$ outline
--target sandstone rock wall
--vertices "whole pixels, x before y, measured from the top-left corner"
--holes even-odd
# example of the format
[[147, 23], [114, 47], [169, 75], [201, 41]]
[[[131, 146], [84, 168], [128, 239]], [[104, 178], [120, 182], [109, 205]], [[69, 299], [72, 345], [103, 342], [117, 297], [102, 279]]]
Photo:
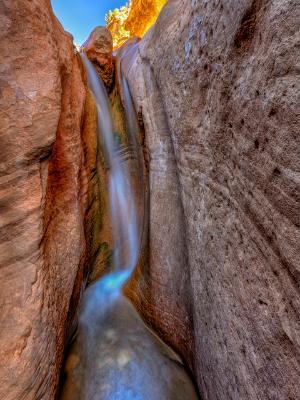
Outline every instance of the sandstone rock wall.
[[[157, 86], [150, 64], [146, 62], [140, 63], [139, 57], [128, 74], [135, 80], [132, 92], [135, 102], [141, 106], [140, 113], [144, 122], [146, 151], [145, 157], [148, 161], [150, 190], [149, 209], [149, 261], [138, 270], [130, 286], [128, 293], [141, 313], [145, 315], [147, 322], [154, 325], [160, 336], [176, 348], [184, 356], [189, 357], [193, 350], [193, 322], [190, 297], [188, 295], [190, 288], [189, 268], [185, 268], [188, 262], [187, 248], [183, 209], [181, 201], [178, 175], [169, 127], [161, 95]], [[125, 72], [129, 66], [124, 59], [123, 66]], [[137, 286], [136, 279], [140, 280]]]
[[[0, 25], [1, 59], [0, 82], [1, 97], [0, 158], [0, 223], [1, 227], [0, 266], [0, 398], [8, 400], [54, 399], [63, 354], [67, 328], [71, 325], [76, 309], [87, 262], [87, 241], [93, 228], [91, 221], [97, 218], [97, 179], [95, 175], [96, 149], [95, 129], [90, 129], [86, 120], [96, 119], [96, 115], [87, 116], [85, 78], [80, 58], [75, 54], [71, 36], [65, 33], [53, 14], [48, 0], [30, 0], [14, 1], [2, 0], [0, 7]], [[91, 255], [97, 251], [97, 243], [88, 240], [88, 249]], [[94, 114], [90, 106], [89, 113]]]
[[[169, 0], [155, 26], [139, 44], [137, 51], [128, 53], [125, 69], [137, 110], [143, 117], [150, 160], [150, 268], [141, 278], [134, 299], [144, 315], [186, 359], [194, 372], [203, 398], [212, 400], [237, 399], [298, 399], [300, 395], [300, 203], [299, 86], [299, 3], [295, 0], [212, 1]], [[185, 345], [194, 336], [195, 347]]]

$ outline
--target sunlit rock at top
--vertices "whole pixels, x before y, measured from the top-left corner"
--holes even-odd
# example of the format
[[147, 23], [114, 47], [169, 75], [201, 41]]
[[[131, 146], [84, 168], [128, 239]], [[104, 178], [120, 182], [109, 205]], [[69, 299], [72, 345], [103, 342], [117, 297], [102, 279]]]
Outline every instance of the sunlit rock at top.
[[107, 27], [112, 33], [114, 44], [114, 48], [119, 48], [129, 37], [136, 36], [142, 37], [155, 22], [162, 8], [165, 4], [167, 0], [132, 0], [129, 5], [110, 11], [106, 17]]

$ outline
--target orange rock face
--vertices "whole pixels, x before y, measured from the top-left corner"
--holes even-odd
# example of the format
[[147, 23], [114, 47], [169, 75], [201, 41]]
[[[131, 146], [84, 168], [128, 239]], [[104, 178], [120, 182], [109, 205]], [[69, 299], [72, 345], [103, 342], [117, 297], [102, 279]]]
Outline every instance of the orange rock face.
[[[0, 398], [8, 400], [25, 399], [23, 400], [54, 399], [67, 331], [74, 317], [87, 262], [87, 247], [86, 242], [90, 229], [88, 221], [94, 218], [94, 204], [97, 198], [91, 195], [97, 186], [93, 169], [96, 155], [95, 132], [83, 132], [86, 96], [85, 77], [80, 58], [75, 54], [71, 36], [65, 32], [54, 16], [48, 0], [29, 0], [12, 2], [4, 0], [0, 8], [1, 18], [0, 38], [1, 42], [1, 71], [0, 76], [1, 102], [0, 209], [1, 240], [0, 249]], [[97, 246], [89, 243], [94, 252]]]
[[166, 2], [166, 0], [132, 0], [130, 6], [130, 11], [128, 17], [125, 22], [125, 29], [129, 31], [131, 36], [136, 36], [143, 37], [147, 31], [155, 22], [162, 8]]
[[120, 8], [109, 12], [106, 17], [107, 27], [110, 31], [112, 33], [114, 48], [119, 48], [125, 41], [134, 36], [142, 37], [155, 22], [162, 8], [165, 4], [167, 0], [132, 0], [129, 4]]

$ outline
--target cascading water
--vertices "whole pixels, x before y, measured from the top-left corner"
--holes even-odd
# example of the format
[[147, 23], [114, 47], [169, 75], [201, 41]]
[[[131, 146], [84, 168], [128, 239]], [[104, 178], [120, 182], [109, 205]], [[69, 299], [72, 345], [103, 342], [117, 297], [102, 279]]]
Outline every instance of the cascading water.
[[[132, 189], [131, 178], [125, 162], [123, 162], [119, 147], [114, 138], [113, 130], [113, 126], [109, 101], [105, 87], [92, 64], [84, 53], [82, 53], [82, 58], [88, 74], [88, 80], [89, 86], [94, 96], [97, 106], [99, 134], [101, 138], [109, 168], [109, 190], [110, 210], [113, 230], [114, 244], [114, 258], [113, 262], [115, 271], [103, 278], [102, 284], [110, 290], [119, 291], [130, 276], [136, 265], [138, 258], [139, 246], [137, 220], [136, 200]], [[137, 143], [136, 138], [132, 138], [131, 142], [133, 142], [132, 151], [136, 153]]]
[[132, 165], [123, 158], [128, 149], [121, 148], [114, 138], [110, 105], [106, 90], [95, 69], [84, 53], [82, 58], [88, 74], [88, 83], [97, 104], [99, 137], [103, 146], [109, 170], [109, 192], [110, 210], [113, 229], [114, 243], [113, 271], [101, 278], [87, 289], [79, 319], [78, 334], [70, 350], [65, 366], [66, 379], [61, 394], [61, 400], [194, 400], [198, 398], [193, 385], [178, 357], [152, 333], [148, 330], [131, 304], [124, 296], [121, 289], [132, 273], [137, 263], [141, 245], [145, 212], [143, 208], [145, 197], [143, 191], [143, 167], [138, 138], [138, 127], [133, 105], [126, 79], [122, 75], [121, 79], [127, 123], [127, 146], [132, 154], [130, 158], [134, 160], [135, 179], [132, 179]]

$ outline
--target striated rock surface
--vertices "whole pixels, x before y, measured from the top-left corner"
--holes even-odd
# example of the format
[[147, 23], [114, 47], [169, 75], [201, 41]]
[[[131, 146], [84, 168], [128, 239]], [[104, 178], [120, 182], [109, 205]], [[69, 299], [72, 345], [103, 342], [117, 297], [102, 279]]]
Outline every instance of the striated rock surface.
[[112, 86], [114, 74], [114, 67], [112, 55], [113, 45], [113, 41], [111, 33], [107, 28], [99, 26], [94, 29], [87, 40], [83, 46], [88, 57], [94, 64], [103, 81], [108, 88]]
[[[144, 122], [146, 147], [145, 158], [148, 162], [150, 191], [149, 212], [150, 217], [149, 238], [149, 262], [150, 268], [147, 268], [148, 263], [137, 270], [128, 291], [129, 296], [133, 298], [140, 312], [145, 315], [148, 323], [153, 324], [162, 338], [179, 350], [181, 355], [188, 358], [193, 351], [193, 320], [191, 306], [191, 298], [187, 295], [190, 290], [190, 281], [189, 270], [186, 266], [188, 262], [187, 253], [187, 245], [185, 238], [183, 209], [180, 196], [178, 176], [170, 132], [161, 95], [158, 89], [151, 67], [146, 63], [141, 66], [137, 56], [138, 46], [133, 51], [129, 52], [128, 60], [136, 60], [128, 76], [135, 79], [135, 85], [131, 85], [133, 96], [137, 104], [141, 104], [140, 113]], [[125, 72], [128, 67], [128, 61], [126, 57], [122, 62]], [[138, 285], [136, 280], [140, 280]]]
[[1, 106], [0, 157], [0, 230], [0, 398], [8, 400], [22, 400], [54, 399], [67, 331], [70, 327], [75, 314], [87, 263], [87, 250], [92, 257], [97, 251], [96, 238], [90, 240], [91, 230], [95, 225], [93, 220], [97, 219], [98, 185], [95, 169], [97, 143], [93, 126], [96, 122], [95, 109], [86, 102], [85, 78], [80, 58], [74, 52], [71, 35], [66, 34], [54, 16], [48, 0], [28, 0], [12, 2], [3, 0], [0, 7], [1, 68], [0, 73]]
[[[299, 3], [294, 0], [274, 1], [210, 1], [170, 0], [163, 10], [155, 26], [123, 62], [137, 110], [144, 123], [150, 170], [150, 267], [139, 277], [138, 287], [132, 286], [131, 296], [148, 321], [185, 357], [196, 376], [203, 399], [273, 399], [298, 399], [300, 395], [300, 190], [299, 93], [297, 87], [299, 83]], [[190, 345], [192, 336], [196, 345]]]

